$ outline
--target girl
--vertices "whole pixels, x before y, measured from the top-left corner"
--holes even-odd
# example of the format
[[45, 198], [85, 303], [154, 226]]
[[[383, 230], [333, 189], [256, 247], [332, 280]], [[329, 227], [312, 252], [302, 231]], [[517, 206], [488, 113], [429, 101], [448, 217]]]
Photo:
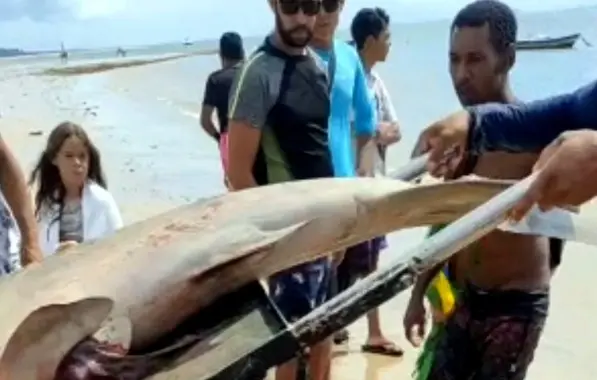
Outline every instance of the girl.
[[69, 122], [64, 122], [53, 129], [48, 139], [47, 145], [31, 175], [30, 185], [37, 184], [37, 191], [35, 195], [35, 212], [39, 225], [39, 239], [42, 252], [47, 256], [81, 243], [106, 237], [122, 227], [122, 219], [115, 201], [107, 189], [105, 178], [101, 166], [100, 153], [90, 140], [86, 132], [79, 125]]

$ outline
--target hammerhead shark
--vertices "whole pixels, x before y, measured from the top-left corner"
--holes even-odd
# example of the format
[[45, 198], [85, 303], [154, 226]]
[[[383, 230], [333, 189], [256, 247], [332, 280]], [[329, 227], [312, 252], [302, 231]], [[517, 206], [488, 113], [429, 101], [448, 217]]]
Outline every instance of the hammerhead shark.
[[218, 298], [251, 282], [377, 236], [400, 229], [449, 222], [465, 214], [512, 184], [506, 181], [469, 180], [417, 186], [394, 179], [336, 178], [299, 181], [234, 192], [193, 203], [124, 228], [111, 237], [95, 242], [83, 244], [61, 255], [57, 255], [0, 280], [0, 322], [0, 380], [39, 380], [144, 379], [158, 373], [181, 354], [201, 341], [201, 333], [188, 335], [167, 346], [160, 346], [159, 342]]

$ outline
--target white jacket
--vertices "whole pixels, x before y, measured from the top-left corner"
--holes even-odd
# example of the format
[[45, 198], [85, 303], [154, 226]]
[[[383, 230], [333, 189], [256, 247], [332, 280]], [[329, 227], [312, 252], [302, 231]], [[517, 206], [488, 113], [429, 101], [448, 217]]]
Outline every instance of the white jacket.
[[[94, 182], [89, 181], [83, 189], [82, 198], [83, 228], [83, 241], [87, 242], [103, 238], [112, 234], [123, 226], [123, 222], [119, 210], [115, 201], [111, 194], [105, 189]], [[60, 243], [59, 238], [60, 223], [57, 219], [59, 211], [59, 205], [54, 205], [51, 210], [47, 208], [41, 210], [38, 218], [39, 243], [44, 256], [48, 256], [55, 253]]]

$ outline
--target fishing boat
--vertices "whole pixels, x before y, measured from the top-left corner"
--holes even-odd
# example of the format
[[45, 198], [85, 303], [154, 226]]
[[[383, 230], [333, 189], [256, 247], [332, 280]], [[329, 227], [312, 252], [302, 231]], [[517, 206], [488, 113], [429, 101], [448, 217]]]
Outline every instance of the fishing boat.
[[526, 40], [521, 40], [517, 41], [515, 45], [517, 50], [535, 50], [558, 49], [568, 49], [573, 48], [575, 44], [581, 35], [578, 33], [573, 34], [559, 37], [546, 37], [544, 36]]

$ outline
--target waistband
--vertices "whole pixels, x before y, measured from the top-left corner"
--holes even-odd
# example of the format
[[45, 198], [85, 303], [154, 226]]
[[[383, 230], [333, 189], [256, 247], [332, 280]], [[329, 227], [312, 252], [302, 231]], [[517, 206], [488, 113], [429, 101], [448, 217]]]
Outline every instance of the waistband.
[[472, 318], [478, 318], [500, 316], [530, 317], [535, 318], [543, 318], [547, 317], [549, 306], [549, 288], [540, 289], [533, 291], [526, 291], [513, 289], [501, 290], [494, 289], [490, 290], [482, 289], [470, 283], [467, 283], [462, 294], [463, 305], [468, 309]]

